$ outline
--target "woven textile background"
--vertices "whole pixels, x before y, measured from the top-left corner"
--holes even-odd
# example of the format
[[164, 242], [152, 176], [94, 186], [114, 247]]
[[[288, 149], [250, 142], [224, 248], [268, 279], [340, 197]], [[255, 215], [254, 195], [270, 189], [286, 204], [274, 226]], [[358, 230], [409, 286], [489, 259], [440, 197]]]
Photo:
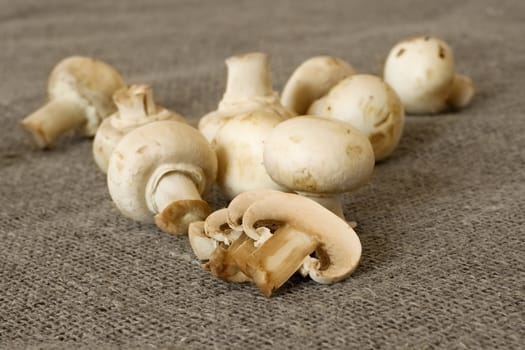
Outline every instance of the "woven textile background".
[[[398, 1], [69, 1], [65, 0], [29, 1], [0, 0], [0, 348], [79, 349], [83, 348], [280, 349], [288, 348], [423, 349], [519, 349], [525, 341], [525, 2], [476, 0]], [[447, 40], [454, 49], [458, 70], [474, 78], [478, 92], [472, 106], [464, 111], [433, 116], [408, 117], [401, 144], [389, 160], [377, 165], [371, 184], [344, 198], [346, 218], [357, 221], [363, 248], [362, 263], [349, 280], [329, 286], [295, 277], [269, 300], [251, 285], [220, 282], [198, 266], [185, 237], [168, 236], [151, 225], [140, 225], [123, 217], [113, 208], [103, 177], [91, 156], [91, 140], [66, 137], [52, 151], [37, 151], [16, 123], [44, 102], [48, 72], [62, 58], [76, 53], [109, 61], [121, 71], [129, 83], [151, 83], [158, 102], [191, 118], [192, 122], [217, 105], [225, 86], [225, 58], [239, 52], [262, 51], [271, 54], [274, 88], [279, 91], [295, 67], [308, 57], [329, 53], [347, 59], [358, 71], [378, 74], [388, 51], [399, 39], [420, 34], [432, 34]], [[227, 204], [216, 189], [209, 200], [216, 209]]]

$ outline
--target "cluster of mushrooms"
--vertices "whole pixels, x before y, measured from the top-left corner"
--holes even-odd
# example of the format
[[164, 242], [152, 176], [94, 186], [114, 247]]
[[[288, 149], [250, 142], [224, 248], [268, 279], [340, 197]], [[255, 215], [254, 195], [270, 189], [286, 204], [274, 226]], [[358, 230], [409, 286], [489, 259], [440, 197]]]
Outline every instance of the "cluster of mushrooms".
[[[426, 36], [402, 41], [392, 48], [386, 60], [383, 78], [366, 74], [357, 74], [350, 64], [336, 57], [320, 56], [308, 59], [293, 72], [280, 95], [272, 89], [268, 56], [262, 53], [251, 53], [231, 57], [226, 60], [228, 72], [226, 90], [217, 108], [200, 119], [198, 129], [188, 124], [184, 117], [155, 103], [152, 88], [148, 85], [126, 85], [120, 74], [110, 65], [95, 59], [75, 56], [64, 59], [52, 70], [48, 85], [49, 102], [20, 122], [40, 147], [47, 148], [64, 133], [74, 129], [94, 138], [93, 153], [96, 164], [107, 176], [107, 184], [112, 200], [123, 215], [137, 221], [156, 224], [161, 230], [173, 234], [188, 234], [191, 247], [205, 269], [223, 280], [237, 282], [252, 281], [267, 297], [297, 272], [320, 283], [330, 284], [348, 277], [358, 265], [361, 254], [360, 240], [354, 230], [355, 224], [345, 220], [340, 196], [367, 183], [371, 178], [375, 163], [388, 157], [399, 143], [406, 114], [431, 114], [467, 106], [474, 94], [473, 82], [467, 77], [455, 73], [452, 51], [443, 40]], [[213, 211], [204, 198], [215, 183], [231, 201], [227, 207]]]

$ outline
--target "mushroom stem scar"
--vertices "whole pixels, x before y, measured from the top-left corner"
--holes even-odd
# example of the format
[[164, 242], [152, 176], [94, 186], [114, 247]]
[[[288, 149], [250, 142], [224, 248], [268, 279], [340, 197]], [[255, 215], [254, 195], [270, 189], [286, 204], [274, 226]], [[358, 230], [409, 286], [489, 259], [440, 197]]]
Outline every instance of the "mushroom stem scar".
[[21, 121], [22, 126], [32, 134], [38, 146], [43, 148], [50, 144], [60, 136], [68, 131], [79, 128], [86, 123], [86, 118], [83, 109], [72, 100], [64, 99], [56, 99], [50, 101], [27, 117]]

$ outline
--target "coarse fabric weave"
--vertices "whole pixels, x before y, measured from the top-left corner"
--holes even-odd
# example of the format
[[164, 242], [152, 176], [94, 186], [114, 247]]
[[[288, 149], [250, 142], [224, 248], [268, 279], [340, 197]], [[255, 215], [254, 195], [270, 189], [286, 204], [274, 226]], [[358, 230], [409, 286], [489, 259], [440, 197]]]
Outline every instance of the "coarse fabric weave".
[[[522, 349], [525, 342], [525, 1], [455, 0], [427, 1], [406, 0], [386, 1], [140, 1], [0, 0], [0, 265], [0, 348], [65, 349], [192, 349]], [[225, 86], [225, 57], [259, 50], [270, 54], [274, 88], [279, 91], [296, 66], [313, 55], [332, 54], [348, 60], [358, 71], [379, 74], [388, 51], [400, 39], [425, 33], [443, 38], [454, 48], [457, 70], [472, 77], [478, 90], [472, 105], [463, 111], [432, 116], [407, 117], [403, 138], [392, 157], [377, 165], [371, 183], [343, 199], [346, 218], [357, 221], [363, 252], [361, 264], [349, 280], [326, 286], [296, 276], [268, 300], [252, 285], [221, 282], [202, 269], [192, 253], [187, 238], [161, 233], [155, 226], [136, 223], [121, 216], [111, 203], [104, 176], [93, 162], [90, 140], [66, 136], [50, 151], [36, 150], [17, 123], [46, 100], [45, 86], [49, 72], [60, 59], [75, 53], [99, 58], [116, 66], [130, 83], [151, 83], [158, 102], [191, 118], [193, 124], [219, 102]], [[209, 200], [214, 209], [226, 206], [227, 200], [215, 189]]]

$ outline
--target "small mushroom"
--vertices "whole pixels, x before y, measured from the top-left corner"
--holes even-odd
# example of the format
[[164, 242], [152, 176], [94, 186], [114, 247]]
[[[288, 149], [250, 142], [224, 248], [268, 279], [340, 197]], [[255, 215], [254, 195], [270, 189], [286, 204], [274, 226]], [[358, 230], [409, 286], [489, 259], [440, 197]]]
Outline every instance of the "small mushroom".
[[34, 140], [39, 147], [44, 148], [51, 146], [60, 136], [71, 130], [81, 131], [88, 136], [93, 136], [102, 120], [117, 110], [112, 100], [113, 93], [125, 85], [121, 75], [107, 63], [88, 57], [73, 56], [65, 59], [58, 63], [50, 75], [47, 89], [49, 100], [46, 104], [21, 121], [21, 125], [32, 135]]
[[204, 135], [209, 142], [212, 142], [218, 129], [233, 117], [255, 111], [263, 110], [271, 112], [285, 118], [293, 116], [293, 114], [281, 105], [277, 93], [272, 90], [269, 66], [269, 59], [266, 54], [256, 52], [242, 55], [232, 56], [226, 60], [226, 64], [228, 72], [226, 90], [218, 106], [217, 110], [209, 113], [200, 119], [199, 124], [199, 129]]
[[155, 104], [153, 97], [153, 92], [151, 86], [142, 84], [144, 85], [135, 85], [119, 90], [113, 95], [113, 99], [119, 110], [107, 118], [103, 120], [96, 134], [93, 144], [93, 153], [95, 161], [101, 170], [106, 173], [111, 154], [122, 137], [134, 129], [145, 124], [161, 120], [173, 120], [181, 122], [185, 122], [184, 118], [178, 114]]
[[276, 126], [265, 140], [264, 155], [264, 165], [271, 178], [277, 183], [291, 190], [308, 197], [320, 203], [341, 217], [344, 217], [340, 196], [344, 193], [354, 190], [366, 183], [371, 177], [374, 167], [374, 155], [372, 147], [367, 137], [348, 123], [336, 120], [311, 116], [302, 116], [289, 119]]
[[[244, 264], [237, 264], [242, 271], [253, 280], [266, 296], [270, 296], [273, 290], [277, 289], [296, 272], [301, 268], [316, 282], [327, 284], [343, 280], [351, 274], [358, 265], [361, 255], [361, 243], [356, 233], [344, 220], [317, 203], [301, 196], [284, 193], [269, 196], [253, 203], [246, 211], [243, 217], [243, 228], [247, 236], [251, 236], [263, 223], [270, 223], [277, 226], [274, 234], [264, 243], [244, 258]], [[315, 252], [315, 257], [309, 256]]]
[[213, 252], [217, 248], [218, 244], [217, 240], [212, 239], [205, 234], [204, 227], [204, 221], [194, 221], [189, 224], [188, 231], [188, 236], [190, 245], [194, 253], [199, 260], [208, 260]]
[[392, 48], [387, 57], [384, 69], [384, 79], [397, 93], [400, 97], [408, 114], [431, 114], [441, 112], [449, 108], [458, 109], [467, 106], [471, 101], [475, 91], [471, 79], [463, 75], [455, 74], [453, 53], [448, 44], [437, 38], [426, 36], [422, 36], [401, 41]]
[[358, 74], [345, 79], [331, 89], [327, 95], [316, 101], [309, 107], [308, 114], [313, 115], [338, 119], [349, 123], [368, 137], [373, 147], [376, 161], [384, 159], [390, 155], [396, 147], [401, 137], [404, 123], [404, 111], [400, 98], [392, 88], [380, 78], [372, 75]]
[[330, 56], [317, 56], [309, 59], [302, 63], [293, 73], [287, 82], [282, 92], [281, 103], [287, 108], [300, 115], [306, 114], [310, 105], [316, 100], [325, 95], [328, 91], [342, 80], [356, 73], [351, 65], [339, 58]]
[[116, 205], [123, 215], [137, 221], [146, 222], [155, 222], [161, 230], [175, 234], [186, 233], [189, 223], [203, 220], [210, 212], [209, 205], [201, 198], [210, 188], [216, 178], [217, 162], [215, 154], [206, 140], [197, 130], [186, 124], [170, 120], [149, 123], [132, 131], [122, 138], [110, 158], [107, 177], [110, 194]]

